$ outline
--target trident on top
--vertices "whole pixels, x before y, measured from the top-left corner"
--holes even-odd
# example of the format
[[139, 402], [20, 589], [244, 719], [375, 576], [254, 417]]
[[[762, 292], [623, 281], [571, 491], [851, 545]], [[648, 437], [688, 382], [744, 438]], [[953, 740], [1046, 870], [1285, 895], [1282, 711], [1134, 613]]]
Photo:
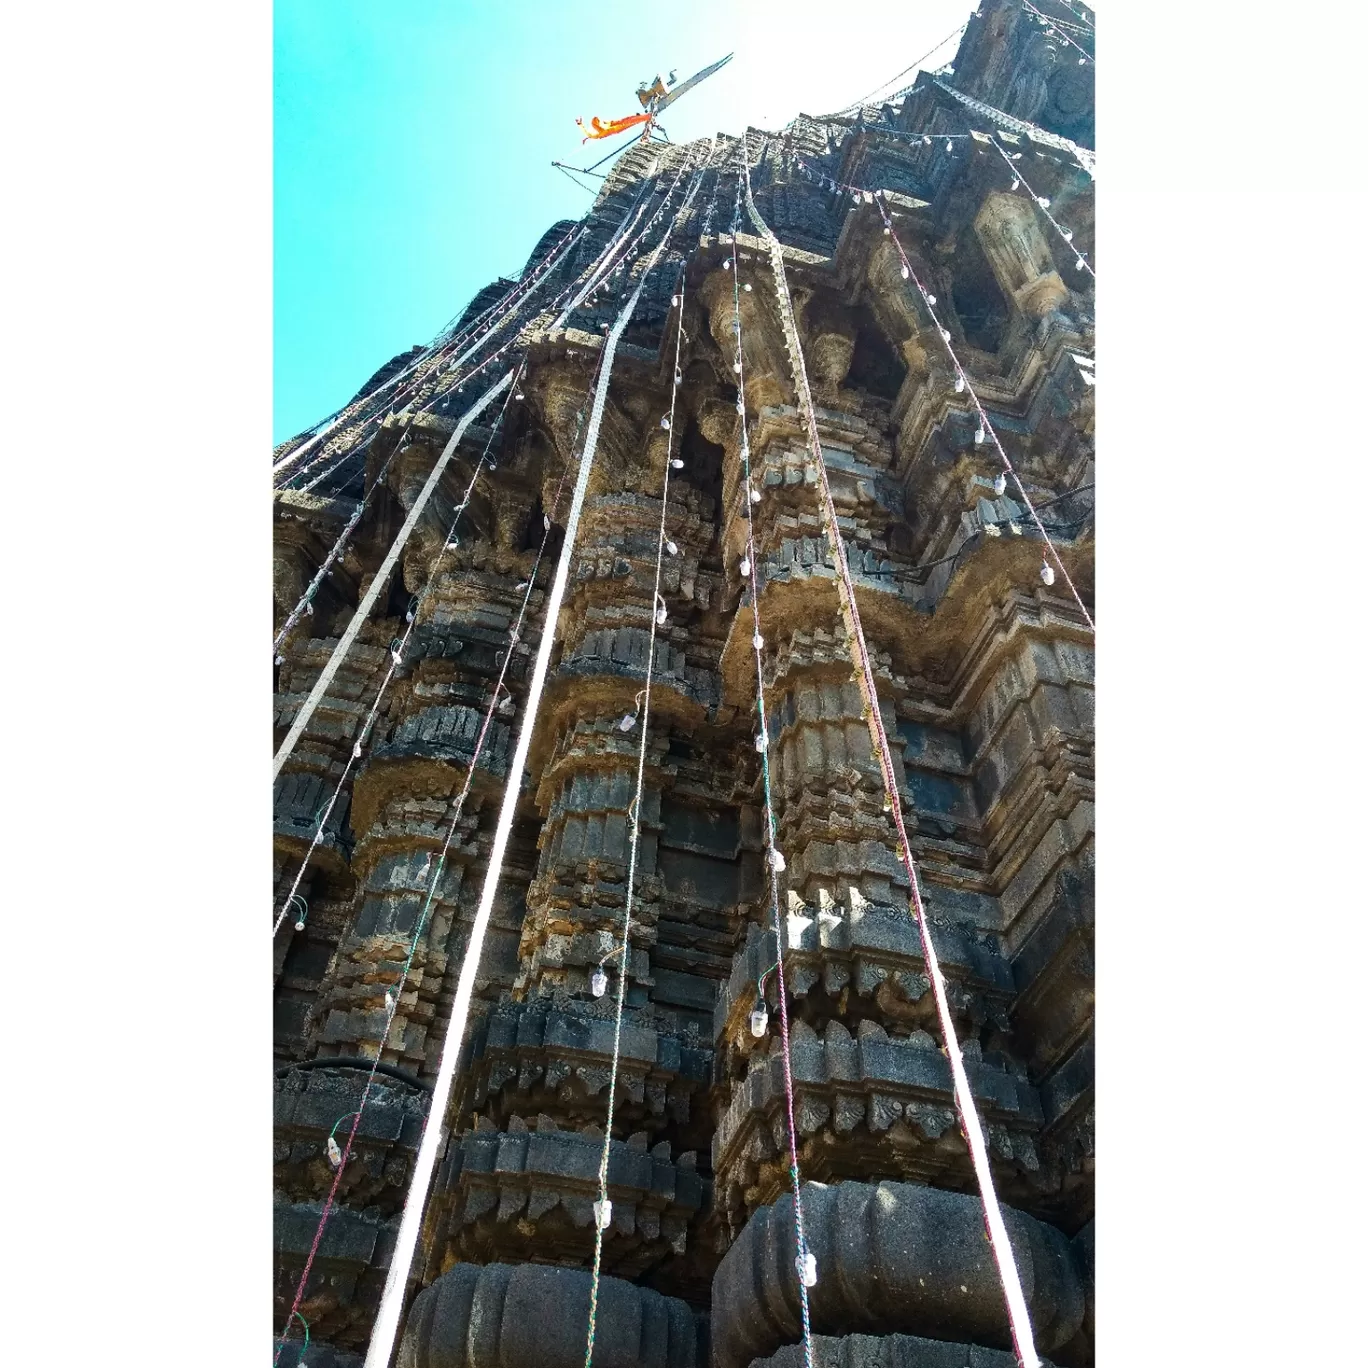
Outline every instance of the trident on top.
[[651, 83], [642, 82], [636, 93], [644, 112], [604, 123], [596, 116], [591, 119], [589, 128], [580, 118], [575, 121], [586, 133], [584, 141], [612, 137], [638, 125], [644, 125], [641, 141], [647, 141], [657, 121], [659, 114], [675, 100], [729, 62], [734, 54], [728, 54], [677, 86], [675, 72], [671, 71], [667, 82], [658, 75]]

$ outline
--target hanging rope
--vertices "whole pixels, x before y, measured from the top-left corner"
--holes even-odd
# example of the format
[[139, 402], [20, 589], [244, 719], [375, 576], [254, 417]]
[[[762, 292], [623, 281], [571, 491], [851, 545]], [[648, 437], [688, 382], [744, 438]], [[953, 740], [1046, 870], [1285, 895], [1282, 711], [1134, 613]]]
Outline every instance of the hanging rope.
[[[346, 1144], [336, 1162], [336, 1170], [296, 1291], [292, 1316], [296, 1315], [302, 1303], [315, 1256], [332, 1210], [336, 1194], [351, 1153], [353, 1141], [370, 1100], [373, 1081], [380, 1069], [383, 1055], [418, 945], [424, 933], [449, 850], [459, 824], [502, 692], [507, 688], [506, 679], [529, 607], [539, 568], [549, 541], [552, 521], [559, 510], [560, 498], [569, 469], [568, 465], [562, 475], [534, 562], [493, 691], [474, 745], [464, 781], [455, 801], [444, 839], [396, 986], [387, 994], [385, 1023], [357, 1111], [347, 1114], [354, 1119]], [[543, 631], [551, 630], [550, 624], [544, 624]]]
[[630, 932], [635, 883], [657, 631], [664, 602], [660, 591], [666, 540], [666, 523], [683, 332], [684, 288], [682, 281], [679, 288], [674, 369], [668, 418], [660, 520], [652, 600], [647, 661], [641, 713], [635, 795], [630, 809], [632, 816], [612, 1054], [608, 1087], [607, 1116], [599, 1168], [599, 1202], [595, 1208], [595, 1240], [592, 1264], [585, 1368], [590, 1368], [595, 1338], [603, 1238], [612, 1208], [606, 1192], [625, 997], [630, 967]]
[[[1095, 624], [1023, 484], [995, 431], [965, 369], [960, 362], [951, 343], [949, 330], [944, 327], [935, 311], [935, 297], [928, 292], [913, 268], [894, 229], [882, 195], [875, 198], [886, 229], [899, 255], [904, 275], [914, 282], [954, 368], [958, 381], [962, 383], [979, 417], [980, 426], [976, 434], [991, 439], [1005, 470], [1015, 483], [1018, 492], [1046, 546], [1048, 554], [1063, 577], [1090, 630], [1095, 630]], [[1052, 572], [1046, 579], [1048, 584], [1054, 578]]]
[[912, 904], [952, 1075], [954, 1096], [983, 1202], [988, 1237], [1003, 1286], [1015, 1352], [1020, 1368], [1040, 1368], [1021, 1282], [996, 1195], [978, 1114], [974, 1103], [952, 1019], [944, 978], [934, 949], [904, 823], [895, 772], [879, 706], [877, 690], [819, 440], [817, 423], [779, 242], [756, 209], [750, 183], [748, 157], [743, 157], [746, 205], [751, 219], [766, 244], [775, 280], [777, 302], [809, 448], [818, 477], [827, 536], [837, 572], [838, 601], [864, 702], [865, 717], [896, 827], [900, 856], [909, 878]]
[[[489, 403], [510, 384], [514, 372], [510, 371], [465, 412], [389, 549], [382, 564], [299, 713], [273, 761], [273, 779], [278, 776], [354, 642], [384, 588], [408, 538], [468, 426]], [[616, 233], [583, 285], [547, 330], [556, 332], [614, 266], [625, 266], [624, 254], [632, 248]], [[647, 176], [637, 197], [635, 214], [628, 215], [633, 225], [639, 220], [651, 197], [646, 191], [651, 182]], [[683, 162], [661, 206], [661, 212], [681, 181], [687, 164]]]
[[[968, 26], [966, 21], [919, 58], [888, 81], [883, 82], [872, 91], [838, 113], [843, 114], [860, 109], [882, 91], [912, 71], [919, 70], [928, 59], [962, 34]], [[890, 102], [905, 92], [900, 90], [881, 98], [881, 102]]]
[[400, 383], [433, 355], [460, 345], [494, 313], [511, 309], [520, 293], [529, 293], [586, 231], [587, 220], [570, 232], [534, 270], [522, 279], [500, 300], [491, 305], [467, 325], [449, 338], [438, 337], [420, 356], [415, 358], [398, 373], [375, 388], [361, 395], [326, 420], [327, 426], [299, 446], [292, 450], [273, 465], [273, 476], [295, 464], [344, 419], [376, 399], [378, 395]]
[[[798, 1282], [806, 1368], [814, 1366], [808, 1292], [809, 1258], [802, 1209], [786, 983], [783, 962], [785, 937], [780, 911], [778, 879], [781, 863], [776, 836], [769, 757], [769, 730], [766, 712], [759, 599], [759, 565], [754, 536], [752, 481], [744, 382], [744, 354], [741, 331], [739, 265], [736, 241], [741, 222], [741, 179], [739, 175], [731, 234], [734, 326], [736, 345], [736, 366], [747, 543], [746, 560], [750, 585], [753, 625], [752, 648], [755, 660], [758, 732], [768, 848], [771, 911], [776, 939], [777, 962], [775, 967], [781, 1030], [781, 1045], [797, 1257], [795, 1269]], [[763, 974], [756, 992], [762, 993]]]
[[[615, 322], [604, 345], [602, 367], [567, 519], [563, 546], [546, 605], [546, 621], [529, 684], [521, 728], [509, 765], [504, 797], [491, 844], [483, 887], [467, 944], [442, 1047], [437, 1076], [385, 1284], [367, 1352], [365, 1368], [388, 1368], [438, 1152], [447, 1139], [446, 1114], [465, 1030], [476, 973], [521, 790], [521, 781], [536, 724], [577, 537], [578, 527], [589, 482], [617, 345], [631, 318], [651, 272], [669, 242], [673, 227], [691, 203], [700, 179], [695, 174], [685, 204], [652, 253], [636, 287]], [[655, 162], [646, 176], [655, 175]]]
[[[325, 808], [317, 820], [315, 832], [273, 928], [273, 936], [278, 932], [306, 871], [313, 854], [323, 837], [326, 826], [353, 767], [359, 760], [392, 678], [400, 666], [410, 638], [417, 625], [423, 605], [436, 584], [443, 560], [449, 551], [455, 549], [455, 536], [462, 515], [468, 506], [478, 480], [485, 467], [496, 436], [507, 414], [513, 391], [512, 386], [506, 394], [502, 410], [492, 427], [484, 448], [472, 471], [469, 483], [453, 515], [439, 551], [420, 594], [407, 613], [407, 624], [402, 637], [391, 649], [390, 662], [367, 716], [361, 727], [341, 775]], [[525, 361], [518, 369], [515, 381], [521, 376]]]
[[291, 727], [273, 761], [272, 779], [277, 777], [304, 731], [379, 597], [387, 589], [390, 575], [468, 427], [491, 402], [510, 386], [515, 372], [510, 370], [480, 397], [461, 418], [418, 495], [386, 556], [309, 695], [301, 706]]

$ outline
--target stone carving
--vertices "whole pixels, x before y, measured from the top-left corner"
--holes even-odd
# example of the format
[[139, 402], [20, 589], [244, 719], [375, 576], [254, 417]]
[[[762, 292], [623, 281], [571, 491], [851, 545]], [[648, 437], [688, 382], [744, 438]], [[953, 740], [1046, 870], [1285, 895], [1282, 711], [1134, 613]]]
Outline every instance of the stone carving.
[[[300, 1305], [313, 1333], [307, 1363], [357, 1368], [380, 1293], [507, 781], [518, 798], [453, 1095], [440, 1125], [447, 1138], [425, 1219], [404, 1363], [472, 1368], [583, 1362], [599, 1149], [606, 1118], [618, 984], [626, 987], [608, 1170], [612, 1203], [594, 1364], [704, 1368], [708, 1312], [718, 1333], [711, 1368], [796, 1368], [796, 1291], [784, 1215], [789, 1180], [763, 771], [773, 799], [798, 1139], [821, 1272], [814, 1294], [819, 1363], [849, 1368], [982, 1368], [1002, 1362], [1005, 1328], [892, 818], [865, 724], [767, 251], [748, 221], [731, 241], [738, 141], [724, 136], [617, 352], [560, 620], [543, 621], [605, 334], [645, 266], [635, 235], [694, 146], [632, 146], [616, 160], [584, 222], [550, 230], [517, 281], [494, 282], [469, 305], [468, 322], [524, 286], [527, 301], [476, 349], [526, 361], [500, 424], [471, 427], [275, 788], [274, 913], [298, 890], [276, 939], [276, 1331], [281, 1334], [332, 1178], [326, 1136], [357, 1105], [369, 1060], [383, 1064]], [[779, 237], [816, 406], [817, 436], [860, 611], [901, 806], [997, 1184], [1019, 1245], [1039, 1347], [1066, 1368], [1092, 1364], [1093, 1076], [1092, 635], [1068, 593], [1041, 581], [1042, 538], [980, 421], [901, 253], [930, 292], [976, 395], [1085, 600], [1093, 587], [1094, 337], [1092, 262], [1091, 78], [1014, 0], [982, 0], [948, 72], [924, 73], [896, 102], [820, 119], [798, 116], [779, 141], [748, 140], [755, 203]], [[274, 558], [278, 738], [296, 717], [457, 422], [486, 383], [416, 350], [381, 367], [360, 396], [370, 406], [323, 436], [317, 465], [279, 481]], [[612, 242], [626, 248], [613, 274], [553, 330], [555, 297], [572, 288]], [[556, 642], [538, 716], [525, 716], [529, 664], [545, 630]], [[358, 510], [346, 544], [287, 631], [283, 625]], [[1016, 166], [1074, 235], [1067, 246], [1008, 168]], [[412, 363], [422, 376], [415, 392], [373, 389]], [[526, 773], [507, 771], [522, 726], [532, 726]], [[880, 187], [882, 204], [831, 191], [830, 182]], [[757, 1037], [749, 1024], [762, 976], [769, 1026]], [[638, 796], [648, 655], [654, 638], [649, 720]], [[636, 834], [630, 945], [619, 950]], [[1077, 5], [1038, 0], [1046, 14], [1077, 24]], [[769, 726], [757, 738], [757, 650]], [[452, 544], [447, 532], [485, 450]]]
[[[826, 1335], [899, 1332], [1010, 1349], [1005, 1304], [984, 1230], [979, 1198], [918, 1185], [884, 1182], [874, 1185], [849, 1182], [830, 1187], [812, 1182], [802, 1186], [806, 1238], [817, 1262], [818, 1280], [808, 1293], [813, 1332]], [[725, 1255], [713, 1280], [712, 1332], [714, 1368], [746, 1368], [752, 1360], [802, 1338], [794, 1265], [796, 1250], [791, 1193], [757, 1211]], [[1008, 1207], [1004, 1211], [1037, 1344], [1044, 1353], [1070, 1341], [1084, 1315], [1083, 1290], [1067, 1239], [1054, 1229]]]

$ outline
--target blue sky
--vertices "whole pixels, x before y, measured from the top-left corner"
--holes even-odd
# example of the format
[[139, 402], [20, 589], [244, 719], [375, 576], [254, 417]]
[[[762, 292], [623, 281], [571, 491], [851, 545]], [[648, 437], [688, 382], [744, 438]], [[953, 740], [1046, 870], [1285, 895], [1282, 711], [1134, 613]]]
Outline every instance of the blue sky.
[[[843, 11], [861, 18], [836, 22], [831, 7], [771, 0], [690, 0], [686, 5], [566, 2], [414, 4], [407, 0], [276, 0], [274, 44], [274, 441], [284, 440], [343, 404], [381, 363], [414, 343], [426, 343], [486, 282], [518, 271], [542, 232], [558, 219], [581, 217], [592, 198], [549, 164], [554, 159], [585, 167], [628, 138], [581, 146], [575, 117], [617, 118], [636, 111], [637, 82], [677, 68], [680, 80], [732, 50], [734, 61], [671, 108], [664, 124], [674, 142], [753, 126], [777, 127], [797, 113], [826, 113], [854, 102], [951, 34], [976, 6], [969, 0], [863, 0]], [[933, 68], [953, 59], [951, 42], [926, 64]]]

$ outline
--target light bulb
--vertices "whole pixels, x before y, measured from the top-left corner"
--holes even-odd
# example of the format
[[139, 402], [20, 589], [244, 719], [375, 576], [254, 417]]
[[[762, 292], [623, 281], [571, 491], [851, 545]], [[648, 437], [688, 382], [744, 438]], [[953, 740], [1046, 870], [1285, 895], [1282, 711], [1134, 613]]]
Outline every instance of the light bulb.
[[672, 458], [670, 461], [670, 468], [676, 470], [680, 470], [684, 468], [684, 461], [680, 458]]
[[1000, 473], [994, 478], [993, 485], [993, 491], [996, 496], [1001, 496], [1005, 493], [1006, 485], [1006, 474]]
[[757, 1001], [756, 1005], [750, 1014], [749, 1021], [751, 1034], [756, 1038], [762, 1038], [766, 1033], [768, 1022], [768, 1013], [764, 1001]]
[[294, 924], [294, 929], [297, 931], [304, 931], [306, 923], [303, 919], [299, 919]]
[[515, 401], [523, 401], [525, 397], [524, 392], [518, 391], [514, 396]]
[[743, 557], [740, 562], [739, 571], [742, 577], [749, 577], [751, 569], [751, 563], [748, 557]]
[[671, 296], [671, 303], [672, 307], [678, 307], [680, 300], [679, 296], [677, 293]]
[[764, 640], [761, 634], [757, 632], [753, 635], [753, 647], [758, 651], [764, 649]]
[[659, 626], [665, 625], [667, 618], [666, 609], [662, 606], [657, 609], [655, 617], [656, 624]]
[[742, 363], [739, 357], [733, 363], [734, 374], [741, 374], [742, 370]]
[[965, 382], [962, 375], [957, 374], [954, 386], [955, 392], [959, 393], [964, 391], [965, 387]]
[[1018, 179], [1020, 178], [1014, 177], [1012, 182], [1011, 189], [1015, 190], [1020, 188], [1021, 181]]
[[1084, 66], [1086, 63], [1086, 58], [1080, 56], [1077, 60], [1077, 64], [1080, 66]]
[[765, 734], [761, 733], [756, 736], [754, 741], [756, 752], [764, 754], [767, 750], [767, 738]]
[[277, 655], [275, 658], [275, 664], [278, 666], [283, 665], [284, 661], [284, 657], [281, 655]]
[[989, 523], [983, 525], [983, 530], [986, 535], [996, 538], [1001, 536], [1000, 528], [994, 524]]
[[928, 293], [926, 296], [926, 301], [928, 305], [934, 307], [937, 303], [937, 297], [933, 294]]
[[817, 1279], [817, 1266], [815, 1256], [810, 1252], [806, 1252], [795, 1260], [795, 1268], [804, 1286], [810, 1288], [816, 1285]]
[[357, 741], [354, 745], [352, 751], [352, 756], [355, 760], [360, 758], [362, 749], [360, 741]]
[[943, 340], [947, 342], [951, 341], [951, 335], [948, 329], [941, 327], [938, 330]]
[[1013, 536], [1018, 536], [1022, 535], [1022, 529], [1019, 523], [1011, 520], [1008, 524], [1009, 531]]
[[625, 733], [630, 731], [634, 727], [636, 720], [636, 715], [633, 713], [625, 713], [622, 717], [617, 725], [619, 730]]
[[1050, 201], [1048, 197], [1042, 196], [1037, 196], [1037, 203], [1043, 208], [1049, 209]]
[[387, 1010], [392, 1010], [395, 1005], [395, 998], [392, 990], [387, 990], [385, 994], [385, 1003]]
[[1076, 267], [1079, 269], [1086, 269], [1086, 265], [1084, 257], [1081, 255], [1076, 256]]
[[782, 853], [775, 848], [771, 848], [768, 852], [768, 861], [772, 869], [777, 873], [783, 873], [786, 869], [786, 862]]
[[757, 488], [751, 487], [749, 494], [749, 499], [752, 504], [758, 504], [761, 500], [761, 493]]
[[1073, 231], [1071, 230], [1065, 229], [1060, 231], [1062, 231], [1062, 235], [1065, 241], [1068, 242], [1072, 241], [1073, 235]]
[[746, 292], [752, 292], [752, 285], [749, 283], [745, 283], [743, 286], [743, 290]]
[[341, 1167], [342, 1157], [341, 1151], [334, 1137], [330, 1134], [326, 1143], [326, 1149], [328, 1160], [334, 1169]]
[[974, 441], [976, 445], [980, 445], [984, 443], [986, 434], [982, 426], [975, 430]]
[[924, 144], [929, 146], [932, 142], [930, 135], [924, 134], [922, 140]]
[[517, 583], [514, 588], [514, 591], [519, 593], [524, 592], [530, 587], [530, 580], [524, 580]]
[[738, 414], [744, 415], [744, 398], [738, 397], [736, 408]]
[[551, 527], [551, 521], [548, 515], [544, 514], [543, 521], [545, 531], [549, 531]]
[[676, 543], [668, 539], [665, 543], [666, 552], [672, 557], [678, 555], [678, 548]]
[[683, 379], [682, 372], [679, 368], [676, 368], [674, 374], [674, 382], [676, 386], [680, 385]]
[[500, 701], [497, 706], [497, 710], [501, 713], [506, 715], [514, 710], [514, 701], [511, 695], [506, 695]]
[[1047, 561], [1043, 561], [1040, 572], [1040, 576], [1043, 583], [1047, 586], [1053, 585], [1055, 578], [1055, 573], [1053, 569]]
[[601, 1230], [606, 1230], [611, 1222], [612, 1218], [612, 1201], [606, 1197], [592, 1203], [597, 1228]]
[[887, 235], [891, 235], [891, 229], [886, 226], [883, 229], [883, 234], [887, 236]]
[[901, 269], [901, 276], [904, 281], [910, 278], [910, 270], [905, 264]]
[[313, 615], [314, 609], [311, 601], [306, 601], [305, 610], [306, 615]]
[[602, 965], [597, 965], [590, 977], [590, 992], [596, 998], [603, 997], [608, 987], [608, 979], [607, 974]]
[[670, 420], [668, 415], [663, 415], [660, 421], [660, 428], [663, 430], [669, 430], [671, 426]]
[[731, 270], [731, 262], [730, 258], [723, 260], [723, 270]]
[[392, 660], [396, 666], [400, 665], [402, 662], [400, 649], [396, 648], [392, 648], [391, 651]]
[[947, 138], [945, 149], [947, 153], [953, 152], [953, 145], [951, 140]]

